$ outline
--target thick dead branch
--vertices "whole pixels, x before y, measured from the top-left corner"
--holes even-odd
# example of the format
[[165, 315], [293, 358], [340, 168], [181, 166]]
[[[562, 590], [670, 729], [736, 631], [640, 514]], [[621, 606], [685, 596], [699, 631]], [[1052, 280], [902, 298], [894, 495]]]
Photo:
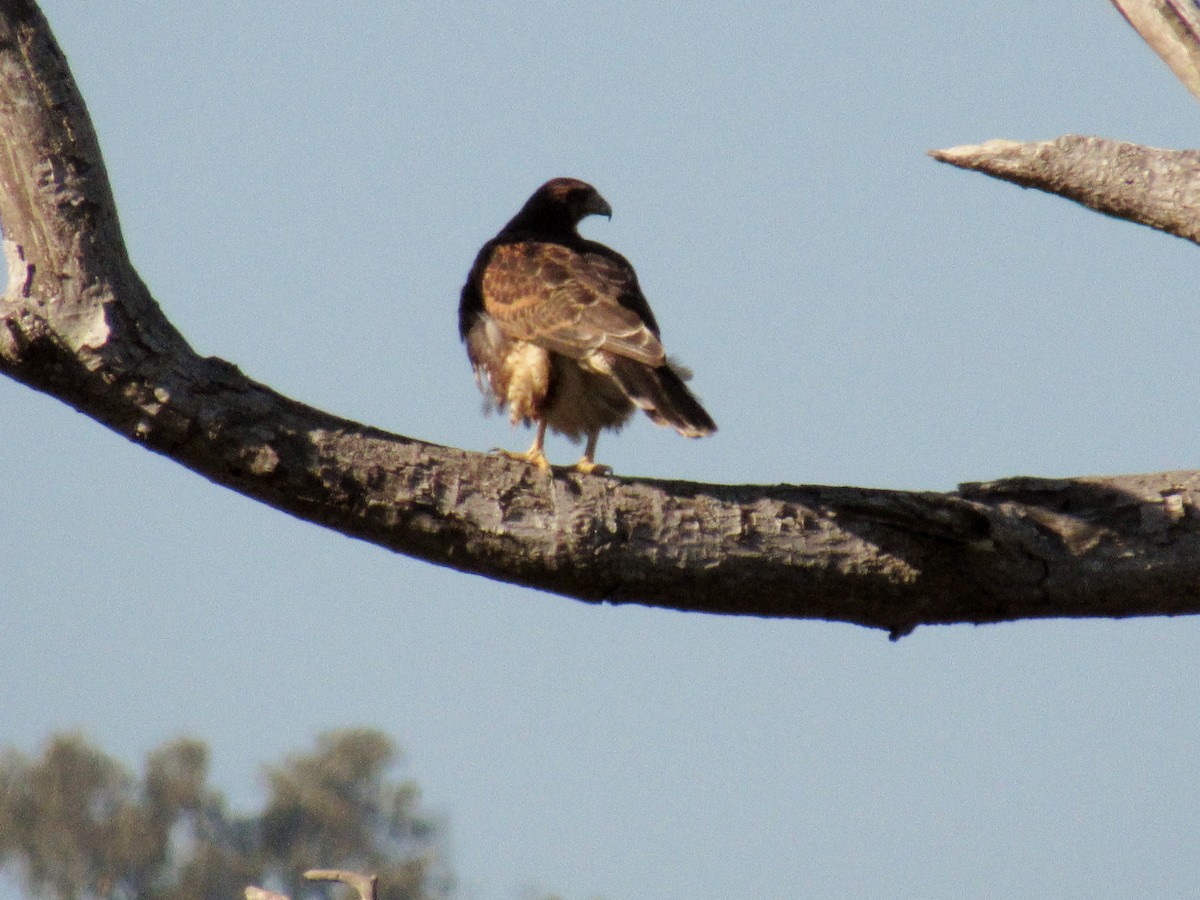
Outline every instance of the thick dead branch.
[[934, 159], [1071, 199], [1098, 212], [1143, 224], [1200, 244], [1200, 152], [1159, 149], [1094, 137], [1068, 135], [1051, 141], [1021, 143], [1007, 140], [992, 140], [982, 144], [929, 151]]
[[31, 2], [0, 2], [0, 216], [7, 240], [10, 287], [0, 303], [0, 372], [59, 398], [102, 424], [216, 482], [306, 520], [430, 562], [594, 602], [633, 602], [691, 611], [847, 621], [903, 634], [922, 623], [987, 622], [1031, 617], [1178, 614], [1200, 612], [1200, 473], [1052, 481], [1020, 479], [973, 486], [948, 494], [811, 486], [729, 486], [542, 473], [520, 462], [428, 444], [333, 416], [280, 395], [219, 359], [198, 357], [165, 318], [126, 257], [100, 153], [82, 101], [40, 12]]

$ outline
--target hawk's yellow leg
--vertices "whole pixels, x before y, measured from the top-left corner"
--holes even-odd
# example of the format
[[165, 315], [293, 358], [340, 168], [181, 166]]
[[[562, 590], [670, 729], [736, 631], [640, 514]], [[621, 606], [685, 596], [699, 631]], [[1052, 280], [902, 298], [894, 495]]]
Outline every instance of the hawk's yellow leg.
[[528, 451], [521, 453], [496, 448], [496, 452], [511, 459], [525, 461], [544, 471], [550, 471], [550, 465], [544, 453], [543, 447], [547, 425], [546, 421], [539, 421], [534, 442]]
[[584, 455], [572, 468], [582, 473], [602, 475], [611, 473], [611, 467], [595, 463], [594, 459], [599, 433], [598, 429], [589, 432]]
[[[544, 453], [544, 444], [547, 422], [541, 421], [538, 426], [534, 442], [528, 451], [522, 453], [496, 448], [494, 451], [508, 458], [529, 463], [543, 471], [550, 471], [551, 467]], [[602, 475], [611, 473], [611, 467], [596, 463], [594, 459], [599, 433], [598, 429], [589, 433], [583, 457], [570, 468], [580, 473]]]

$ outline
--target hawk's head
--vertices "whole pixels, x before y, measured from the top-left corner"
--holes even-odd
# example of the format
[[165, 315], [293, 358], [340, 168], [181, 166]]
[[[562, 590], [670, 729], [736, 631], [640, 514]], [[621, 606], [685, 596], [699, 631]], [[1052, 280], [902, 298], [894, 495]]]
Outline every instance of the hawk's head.
[[534, 194], [534, 198], [543, 197], [545, 202], [569, 212], [575, 223], [590, 215], [603, 215], [611, 219], [612, 208], [593, 186], [580, 180], [571, 178], [556, 178], [546, 183]]
[[574, 230], [579, 221], [590, 215], [602, 215], [611, 218], [612, 212], [611, 206], [590, 184], [574, 178], [555, 178], [545, 183], [532, 195], [506, 229]]

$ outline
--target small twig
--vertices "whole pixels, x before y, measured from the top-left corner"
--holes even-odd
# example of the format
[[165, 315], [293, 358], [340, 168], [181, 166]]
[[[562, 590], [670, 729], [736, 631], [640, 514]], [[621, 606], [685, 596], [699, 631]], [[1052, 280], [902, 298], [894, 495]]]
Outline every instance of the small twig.
[[368, 876], [344, 870], [334, 870], [314, 869], [304, 872], [304, 877], [310, 881], [343, 883], [353, 888], [361, 900], [376, 900], [376, 892], [378, 880], [378, 875]]

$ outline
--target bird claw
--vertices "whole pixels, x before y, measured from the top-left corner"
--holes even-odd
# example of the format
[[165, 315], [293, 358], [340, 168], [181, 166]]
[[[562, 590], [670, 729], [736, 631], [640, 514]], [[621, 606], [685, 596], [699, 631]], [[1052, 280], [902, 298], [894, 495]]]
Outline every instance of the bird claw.
[[574, 471], [584, 474], [593, 475], [612, 475], [612, 467], [597, 463], [584, 457], [571, 467]]
[[492, 452], [512, 460], [522, 461], [530, 464], [542, 471], [550, 472], [551, 467], [547, 459], [542, 451], [532, 449], [526, 452], [517, 452], [506, 450], [502, 448], [492, 448]]
[[[542, 471], [551, 472], [552, 468], [543, 451], [534, 449], [524, 452], [517, 452], [499, 448], [492, 448], [491, 452], [506, 458], [527, 463]], [[585, 457], [565, 470], [582, 474], [603, 476], [612, 474], [612, 467], [605, 465], [599, 464]]]

